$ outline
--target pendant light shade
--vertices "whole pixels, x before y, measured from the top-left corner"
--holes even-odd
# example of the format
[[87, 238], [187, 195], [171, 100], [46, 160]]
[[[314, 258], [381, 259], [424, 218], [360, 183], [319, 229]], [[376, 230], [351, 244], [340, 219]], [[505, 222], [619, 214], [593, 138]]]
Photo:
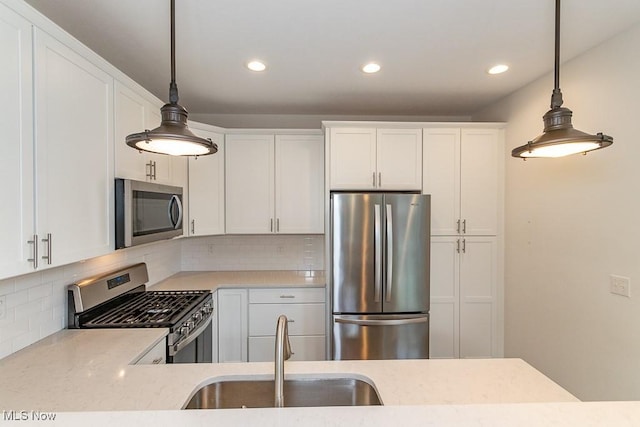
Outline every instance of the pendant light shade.
[[171, 64], [170, 101], [161, 108], [161, 125], [154, 129], [132, 134], [126, 137], [126, 144], [137, 150], [176, 156], [197, 156], [213, 154], [218, 151], [217, 145], [208, 139], [198, 137], [189, 130], [187, 123], [188, 111], [178, 103], [178, 91], [175, 79], [175, 0], [171, 0]]
[[543, 133], [528, 143], [512, 150], [512, 156], [522, 158], [561, 157], [573, 154], [584, 153], [606, 147], [613, 143], [613, 137], [599, 133], [593, 135], [582, 132], [573, 128], [572, 123], [572, 110], [562, 107], [563, 101], [559, 85], [559, 56], [560, 34], [560, 0], [556, 0], [555, 16], [555, 59], [554, 76], [555, 84], [551, 99], [551, 109], [543, 116], [544, 128]]

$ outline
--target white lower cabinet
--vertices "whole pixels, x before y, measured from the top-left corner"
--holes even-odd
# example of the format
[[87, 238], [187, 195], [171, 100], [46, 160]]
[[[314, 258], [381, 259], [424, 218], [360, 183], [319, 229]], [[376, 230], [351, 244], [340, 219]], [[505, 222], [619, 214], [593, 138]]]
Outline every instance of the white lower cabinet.
[[[246, 361], [253, 362], [274, 360], [276, 327], [278, 315], [283, 314], [288, 318], [288, 331], [293, 353], [291, 360], [324, 360], [326, 331], [325, 312], [325, 288], [262, 288], [258, 289], [218, 289], [218, 325], [217, 350], [219, 362], [235, 362]], [[214, 336], [214, 352], [216, 345]]]
[[248, 346], [248, 332], [247, 297], [248, 293], [247, 289], [221, 289], [217, 291], [218, 297], [218, 362], [247, 362]]
[[167, 348], [166, 339], [161, 339], [155, 346], [145, 353], [137, 360], [135, 362], [136, 365], [151, 364], [166, 364], [166, 354]]
[[430, 358], [455, 358], [496, 357], [500, 355], [498, 342], [497, 319], [497, 239], [493, 237], [447, 237], [433, 236], [431, 246], [431, 298], [430, 321]]

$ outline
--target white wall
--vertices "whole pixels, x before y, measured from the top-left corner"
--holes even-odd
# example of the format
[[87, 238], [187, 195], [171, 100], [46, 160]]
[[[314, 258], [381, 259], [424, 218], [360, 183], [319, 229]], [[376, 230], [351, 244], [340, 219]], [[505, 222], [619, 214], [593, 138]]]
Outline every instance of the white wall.
[[[550, 74], [473, 116], [474, 120], [507, 121], [506, 140], [505, 343], [505, 356], [523, 358], [581, 399], [588, 400], [640, 400], [640, 54], [640, 26], [637, 26], [561, 66], [561, 84], [566, 106], [574, 111], [574, 127], [589, 133], [603, 132], [614, 137], [613, 146], [584, 156], [580, 155], [559, 159], [518, 160], [510, 157], [510, 150], [527, 142], [542, 132], [542, 116], [548, 109], [553, 82]], [[609, 274], [631, 277], [631, 299], [609, 293]]]

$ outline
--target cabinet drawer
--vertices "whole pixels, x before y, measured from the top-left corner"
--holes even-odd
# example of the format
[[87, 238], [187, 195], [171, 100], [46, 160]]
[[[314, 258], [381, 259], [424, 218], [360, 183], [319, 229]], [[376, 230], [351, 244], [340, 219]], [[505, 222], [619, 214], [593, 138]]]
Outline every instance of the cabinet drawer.
[[[325, 360], [325, 336], [291, 336], [290, 341], [293, 354], [289, 360], [295, 361], [316, 360]], [[249, 337], [249, 362], [261, 362], [274, 361], [275, 347], [275, 337], [270, 336], [266, 337]]]
[[321, 303], [325, 302], [325, 288], [272, 288], [268, 289], [249, 289], [249, 303], [273, 303], [277, 304], [300, 303]]
[[166, 350], [167, 352], [166, 338], [163, 338], [152, 348], [147, 352], [142, 355], [139, 359], [134, 362], [138, 365], [147, 364], [166, 364]]
[[288, 331], [289, 335], [325, 335], [325, 304], [250, 304], [249, 309], [249, 336], [275, 336], [277, 321], [278, 317], [282, 314], [286, 315], [289, 321], [288, 326]]

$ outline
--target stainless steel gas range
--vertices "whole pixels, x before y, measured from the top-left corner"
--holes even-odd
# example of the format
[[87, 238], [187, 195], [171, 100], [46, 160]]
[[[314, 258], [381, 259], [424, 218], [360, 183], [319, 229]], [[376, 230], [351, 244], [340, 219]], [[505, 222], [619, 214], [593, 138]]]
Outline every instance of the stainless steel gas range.
[[166, 340], [167, 347], [166, 354], [167, 363], [200, 363], [212, 361], [212, 321], [213, 308], [211, 292], [200, 290], [170, 291], [154, 291], [146, 290], [148, 275], [146, 263], [140, 263], [80, 281], [68, 286], [68, 327], [84, 329], [99, 328], [144, 328], [155, 327], [170, 328]]

